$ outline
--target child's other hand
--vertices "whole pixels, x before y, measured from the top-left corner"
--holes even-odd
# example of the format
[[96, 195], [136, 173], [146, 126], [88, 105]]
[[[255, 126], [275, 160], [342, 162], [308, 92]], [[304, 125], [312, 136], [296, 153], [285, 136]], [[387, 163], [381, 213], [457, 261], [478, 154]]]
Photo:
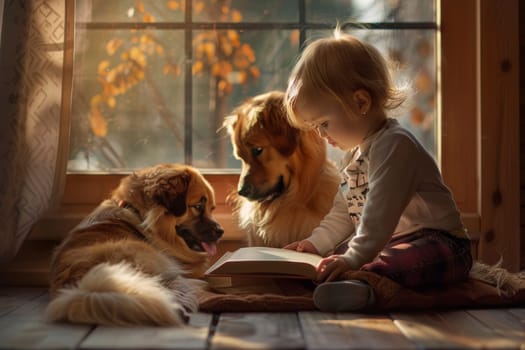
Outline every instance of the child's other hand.
[[317, 278], [318, 282], [329, 282], [337, 279], [339, 275], [351, 269], [350, 267], [341, 255], [332, 255], [321, 260], [317, 268]]
[[284, 247], [284, 249], [296, 250], [296, 251], [300, 252], [304, 252], [311, 253], [319, 255], [318, 251], [315, 247], [310, 241], [306, 240], [301, 240], [303, 241], [297, 241], [289, 244]]

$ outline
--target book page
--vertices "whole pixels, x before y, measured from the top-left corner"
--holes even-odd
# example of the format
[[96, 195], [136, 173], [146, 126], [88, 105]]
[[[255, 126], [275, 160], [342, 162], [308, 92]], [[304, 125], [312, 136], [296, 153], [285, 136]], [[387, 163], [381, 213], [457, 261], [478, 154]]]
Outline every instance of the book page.
[[233, 252], [227, 251], [214, 263], [206, 270], [205, 275], [206, 275], [210, 273], [216, 269], [217, 267], [221, 266], [224, 262], [228, 260], [229, 256], [231, 256]]
[[221, 275], [225, 276], [232, 275], [277, 275], [299, 278], [305, 278], [314, 279], [316, 275], [316, 268], [322, 257], [318, 255], [277, 248], [261, 247], [243, 247], [227, 255], [222, 257], [210, 268], [206, 271], [205, 275]]
[[252, 261], [256, 260], [263, 261], [293, 261], [305, 263], [312, 265], [316, 267], [322, 258], [318, 255], [291, 250], [287, 249], [266, 247], [244, 247], [237, 250], [230, 255], [228, 260], [233, 261]]

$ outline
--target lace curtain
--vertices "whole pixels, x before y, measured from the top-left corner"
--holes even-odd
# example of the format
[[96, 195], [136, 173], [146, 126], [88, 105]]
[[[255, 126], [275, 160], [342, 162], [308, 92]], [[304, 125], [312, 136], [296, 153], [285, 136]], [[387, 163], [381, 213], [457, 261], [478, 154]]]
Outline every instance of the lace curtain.
[[66, 5], [65, 0], [38, 1], [34, 0], [7, 0], [4, 5], [0, 47], [0, 240], [0, 262], [5, 262], [14, 257], [36, 221], [58, 200], [61, 194], [65, 168], [61, 165], [63, 156], [58, 150], [65, 149], [59, 146], [61, 139], [61, 124], [67, 125], [61, 115], [63, 80], [65, 11]]

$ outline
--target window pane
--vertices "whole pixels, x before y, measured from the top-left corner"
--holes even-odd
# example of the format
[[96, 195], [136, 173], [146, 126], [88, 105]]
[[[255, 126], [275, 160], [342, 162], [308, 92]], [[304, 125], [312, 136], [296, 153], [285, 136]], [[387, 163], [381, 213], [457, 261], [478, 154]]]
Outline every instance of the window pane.
[[298, 1], [284, 0], [270, 0], [260, 1], [234, 0], [228, 1], [206, 0], [193, 0], [194, 20], [198, 22], [293, 22], [297, 22], [299, 17], [297, 9]]
[[171, 43], [183, 42], [183, 31], [129, 30], [96, 30], [88, 31], [78, 30], [76, 39], [72, 107], [72, 116], [69, 170], [119, 170], [136, 168], [155, 164], [159, 162], [184, 162], [184, 121], [183, 117], [184, 105], [183, 71], [181, 67], [184, 53], [180, 47]]
[[332, 23], [336, 20], [341, 23], [352, 22], [435, 22], [435, 6], [434, 1], [424, 0], [402, 0], [398, 1], [380, 0], [306, 0], [306, 19], [311, 22]]

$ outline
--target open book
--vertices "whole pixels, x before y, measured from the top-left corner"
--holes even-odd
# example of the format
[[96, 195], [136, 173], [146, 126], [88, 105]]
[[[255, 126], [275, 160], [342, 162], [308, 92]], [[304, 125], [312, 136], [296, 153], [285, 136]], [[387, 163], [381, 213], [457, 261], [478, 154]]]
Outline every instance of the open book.
[[261, 277], [284, 278], [294, 278], [315, 280], [316, 276], [316, 268], [323, 257], [314, 254], [299, 252], [287, 249], [264, 247], [243, 247], [233, 252], [227, 252], [212, 265], [205, 273], [205, 278], [210, 281], [215, 277]]

